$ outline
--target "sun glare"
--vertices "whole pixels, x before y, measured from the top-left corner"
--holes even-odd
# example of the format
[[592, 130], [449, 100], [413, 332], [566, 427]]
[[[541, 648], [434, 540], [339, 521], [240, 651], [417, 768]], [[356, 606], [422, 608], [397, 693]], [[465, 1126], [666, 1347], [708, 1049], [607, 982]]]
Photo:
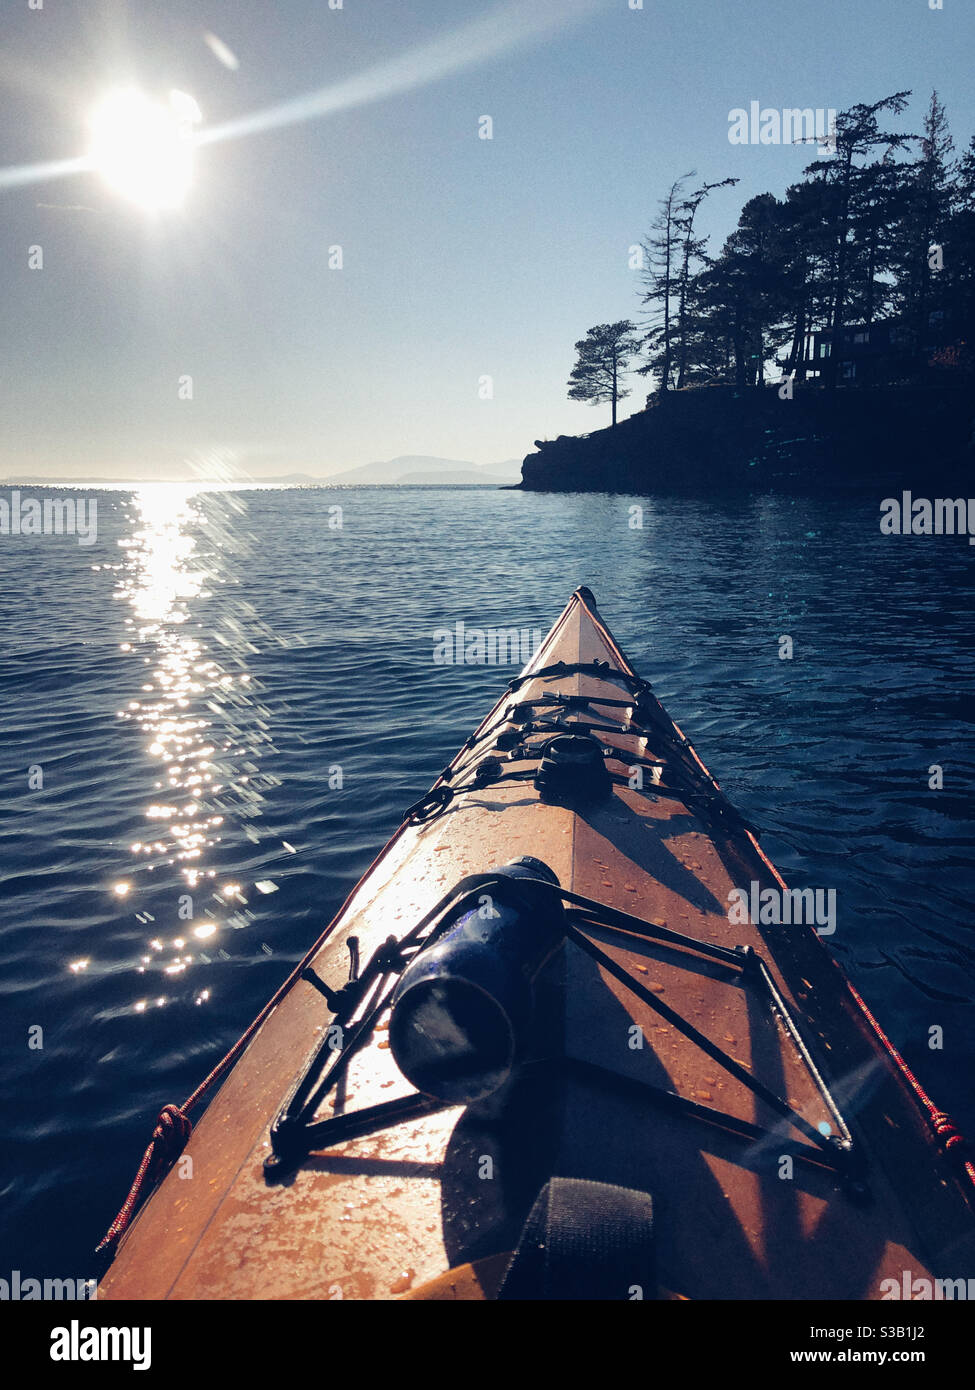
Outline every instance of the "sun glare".
[[201, 110], [193, 98], [182, 92], [171, 92], [167, 103], [156, 102], [135, 89], [113, 93], [103, 101], [92, 117], [92, 139], [90, 158], [93, 166], [117, 193], [149, 210], [175, 209], [182, 204], [192, 182], [194, 161], [194, 127], [201, 119]]

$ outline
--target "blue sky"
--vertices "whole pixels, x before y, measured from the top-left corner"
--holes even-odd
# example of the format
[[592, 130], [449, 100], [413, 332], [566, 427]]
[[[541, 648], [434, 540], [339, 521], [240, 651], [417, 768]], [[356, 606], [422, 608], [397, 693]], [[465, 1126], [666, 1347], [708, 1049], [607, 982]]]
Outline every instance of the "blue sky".
[[[401, 454], [429, 454], [487, 463], [524, 456], [536, 439], [608, 424], [608, 411], [565, 399], [574, 343], [594, 323], [640, 314], [638, 277], [626, 264], [671, 180], [692, 169], [709, 181], [737, 175], [742, 183], [713, 195], [702, 222], [716, 251], [746, 198], [768, 189], [780, 195], [810, 159], [807, 147], [731, 146], [728, 111], [748, 106], [841, 108], [910, 87], [916, 94], [902, 128], [917, 129], [933, 87], [941, 93], [959, 148], [975, 133], [975, 13], [970, 0], [946, 0], [940, 12], [923, 0], [821, 0], [805, 7], [747, 0], [648, 0], [632, 11], [627, 0], [421, 0], [345, 0], [341, 11], [320, 0], [45, 0], [41, 11], [9, 0], [2, 25], [0, 166], [20, 166], [83, 154], [89, 113], [107, 92], [136, 84], [155, 98], [176, 87], [194, 96], [211, 128], [389, 64], [416, 84], [384, 95], [383, 75], [365, 84], [375, 98], [321, 117], [200, 147], [192, 189], [180, 210], [152, 215], [121, 197], [92, 172], [0, 189], [0, 269], [7, 343], [0, 380], [0, 475], [182, 477], [186, 459], [220, 453], [249, 475], [322, 474]], [[464, 67], [424, 82], [423, 50], [459, 30]], [[203, 39], [209, 30], [237, 56], [236, 70], [221, 65]], [[647, 382], [637, 377], [622, 414], [643, 405]], [[43, 270], [29, 270], [27, 247], [43, 247]], [[344, 268], [329, 270], [329, 246], [342, 246]], [[477, 138], [482, 115], [493, 117], [493, 140]], [[193, 400], [179, 400], [179, 378], [193, 378]], [[478, 397], [484, 376], [493, 378], [493, 400]]]

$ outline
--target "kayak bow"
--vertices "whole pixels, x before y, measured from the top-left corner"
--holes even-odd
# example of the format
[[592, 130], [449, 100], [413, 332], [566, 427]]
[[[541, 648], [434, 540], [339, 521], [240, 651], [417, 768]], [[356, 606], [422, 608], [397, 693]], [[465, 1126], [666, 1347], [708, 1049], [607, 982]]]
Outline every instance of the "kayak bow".
[[[624, 657], [586, 589], [577, 590], [534, 657], [385, 847], [322, 937], [235, 1050], [223, 1081], [183, 1152], [126, 1232], [128, 1210], [107, 1245], [118, 1252], [98, 1291], [106, 1299], [258, 1299], [510, 1297], [864, 1299], [883, 1298], [894, 1280], [975, 1276], [975, 1172], [963, 1139], [925, 1094], [824, 945], [812, 894], [791, 893], [686, 739]], [[532, 1261], [547, 1244], [566, 1268], [537, 1275]], [[187, 1138], [186, 1107], [173, 1108], [161, 1130]], [[597, 1228], [625, 1233], [608, 1245]]]

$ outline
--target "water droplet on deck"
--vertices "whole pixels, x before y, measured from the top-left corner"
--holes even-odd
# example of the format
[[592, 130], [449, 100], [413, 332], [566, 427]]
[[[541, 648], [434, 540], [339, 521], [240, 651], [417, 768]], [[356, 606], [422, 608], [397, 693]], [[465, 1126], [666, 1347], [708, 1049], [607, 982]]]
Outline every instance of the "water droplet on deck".
[[390, 1287], [390, 1293], [397, 1294], [405, 1292], [411, 1288], [416, 1272], [412, 1269], [408, 1269], [399, 1276]]

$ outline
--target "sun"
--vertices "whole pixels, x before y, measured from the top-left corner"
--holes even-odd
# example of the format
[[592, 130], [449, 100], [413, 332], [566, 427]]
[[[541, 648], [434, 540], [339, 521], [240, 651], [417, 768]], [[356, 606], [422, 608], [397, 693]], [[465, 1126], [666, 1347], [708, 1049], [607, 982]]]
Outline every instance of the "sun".
[[92, 166], [118, 194], [150, 211], [173, 210], [183, 203], [193, 180], [194, 164], [194, 127], [201, 119], [200, 109], [195, 100], [184, 92], [172, 91], [166, 103], [154, 101], [139, 90], [117, 91], [104, 99], [91, 118], [92, 140], [89, 155]]

